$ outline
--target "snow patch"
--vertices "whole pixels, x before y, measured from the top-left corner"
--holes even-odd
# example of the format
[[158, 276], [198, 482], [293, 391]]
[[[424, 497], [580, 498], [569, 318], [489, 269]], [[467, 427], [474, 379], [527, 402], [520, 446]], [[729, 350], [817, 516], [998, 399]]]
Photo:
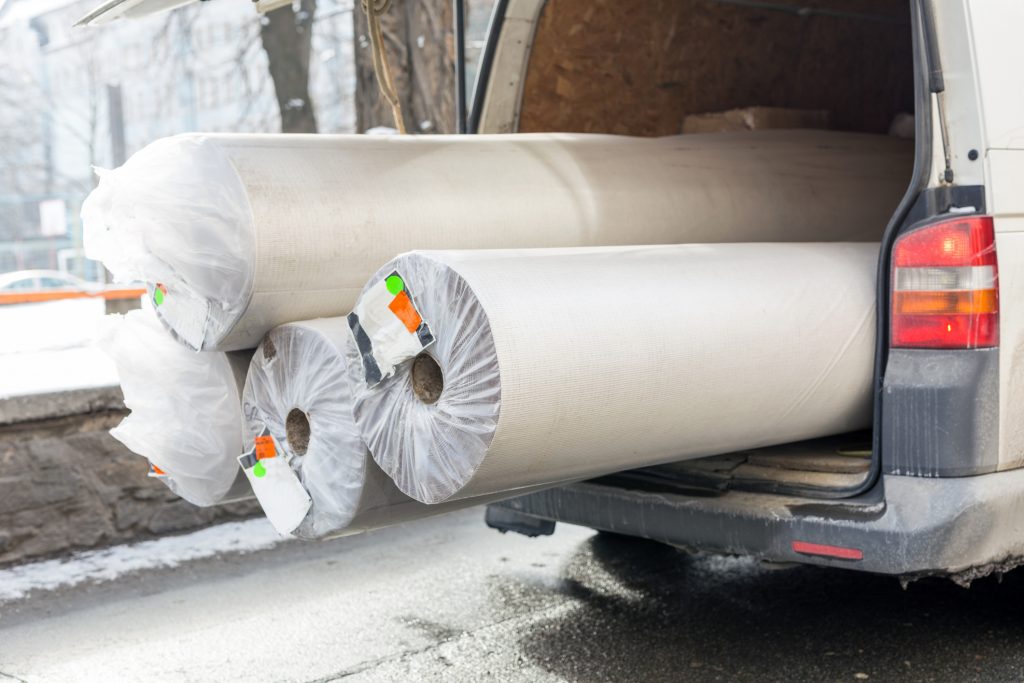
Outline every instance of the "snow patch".
[[48, 591], [63, 587], [70, 587], [86, 582], [100, 582], [111, 581], [131, 572], [173, 568], [184, 563], [227, 553], [248, 553], [271, 548], [290, 538], [279, 535], [264, 517], [240, 522], [232, 522], [207, 528], [193, 533], [78, 553], [65, 559], [43, 561], [0, 570], [0, 602], [22, 598], [32, 591]]
[[55, 351], [43, 351], [35, 353], [0, 354], [0, 399], [43, 393], [86, 388], [117, 386], [119, 381], [116, 369], [110, 359], [97, 349], [88, 347]]
[[0, 306], [0, 398], [89, 387], [117, 386], [118, 378], [114, 365], [105, 355], [91, 346], [94, 341], [97, 324], [104, 317], [105, 307], [103, 299], [82, 299], [29, 304]]
[[90, 345], [94, 339], [97, 322], [106, 313], [103, 299], [77, 299], [38, 303], [0, 306], [0, 330], [4, 331], [0, 339], [0, 355], [79, 348]]

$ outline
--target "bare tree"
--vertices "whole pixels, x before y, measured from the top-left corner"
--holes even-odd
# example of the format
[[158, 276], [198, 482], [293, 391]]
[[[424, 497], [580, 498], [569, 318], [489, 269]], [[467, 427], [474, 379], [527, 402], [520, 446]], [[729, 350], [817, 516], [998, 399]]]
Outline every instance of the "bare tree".
[[[15, 196], [38, 192], [45, 184], [46, 167], [43, 149], [44, 142], [40, 122], [45, 111], [45, 100], [42, 93], [27, 76], [15, 67], [0, 73], [0, 126], [0, 183], [4, 185], [6, 195]], [[10, 236], [0, 220], [0, 240]]]
[[316, 0], [300, 0], [298, 12], [290, 4], [268, 13], [261, 19], [261, 41], [268, 58], [270, 74], [273, 81], [281, 118], [281, 130], [286, 133], [317, 133], [317, 125], [309, 90], [310, 59], [313, 19], [316, 8]]
[[[64, 83], [53, 82], [43, 63], [29, 60], [19, 65], [17, 61], [0, 76], [0, 155], [0, 181], [7, 190], [0, 212], [0, 240], [36, 237], [38, 200], [53, 196], [86, 193], [95, 186], [89, 167], [96, 162], [100, 128], [100, 75], [98, 41], [95, 35], [88, 35], [68, 45], [64, 54], [69, 63], [75, 65], [83, 80], [82, 100], [56, 111], [55, 102]], [[55, 163], [53, 146], [55, 135], [80, 147], [87, 160], [82, 174], [73, 173]]]
[[[380, 18], [388, 57], [401, 104], [407, 131], [425, 133], [449, 133], [455, 130], [455, 80], [454, 41], [451, 0], [419, 0], [394, 3], [389, 11]], [[356, 66], [356, 129], [361, 132], [376, 126], [394, 126], [390, 107], [380, 95], [373, 69], [366, 15], [357, 7], [354, 15]]]

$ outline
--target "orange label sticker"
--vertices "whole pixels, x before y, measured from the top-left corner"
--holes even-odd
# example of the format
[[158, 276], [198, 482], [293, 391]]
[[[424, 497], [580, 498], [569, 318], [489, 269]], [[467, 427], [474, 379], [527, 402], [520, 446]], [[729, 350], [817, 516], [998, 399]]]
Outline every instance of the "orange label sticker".
[[255, 449], [257, 460], [267, 459], [276, 457], [276, 448], [272, 437], [268, 435], [263, 435], [255, 437]]
[[405, 291], [400, 291], [394, 298], [388, 307], [403, 324], [410, 333], [414, 333], [419, 327], [422, 321], [411, 300]]

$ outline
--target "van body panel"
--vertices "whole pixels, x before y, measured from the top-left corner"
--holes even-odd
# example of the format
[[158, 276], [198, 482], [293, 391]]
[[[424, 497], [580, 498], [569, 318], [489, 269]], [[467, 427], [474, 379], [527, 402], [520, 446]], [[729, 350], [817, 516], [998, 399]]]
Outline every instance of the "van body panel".
[[929, 175], [928, 186], [933, 187], [944, 184], [943, 175], [945, 164], [939, 103], [943, 104], [945, 123], [950, 145], [951, 167], [954, 173], [954, 183], [958, 185], [985, 185], [984, 164], [969, 159], [970, 151], [986, 149], [981, 115], [982, 105], [974, 63], [974, 41], [970, 25], [969, 0], [931, 0], [938, 45], [938, 54], [944, 82], [944, 91], [932, 96], [931, 115], [934, 123], [932, 138], [932, 171]]
[[[1024, 150], [989, 149], [986, 156], [986, 163], [989, 188], [989, 201], [991, 214], [996, 217], [995, 226], [996, 233], [1024, 232]], [[1024, 111], [1020, 115], [1024, 120]]]
[[[1007, 216], [995, 211], [996, 243], [999, 271], [1000, 341], [1000, 408], [999, 412], [1000, 440], [1000, 469], [1024, 466], [1024, 231], [1024, 216]], [[1018, 188], [1024, 188], [1024, 178], [1020, 178]], [[1013, 153], [1024, 161], [1024, 153]], [[1011, 232], [1005, 229], [1009, 227], [1017, 229]], [[1005, 193], [999, 196], [1005, 202]], [[1016, 194], [1024, 194], [1021, 189]]]
[[1018, 32], [1024, 25], [1024, 3], [1019, 0], [974, 0], [968, 3], [970, 34], [973, 38], [974, 67], [983, 105], [980, 109], [983, 117], [986, 138], [985, 145], [987, 149], [1024, 149], [1024, 71], [1021, 67], [1021, 48]]
[[[882, 398], [884, 425], [882, 444], [883, 471], [893, 474], [932, 477], [950, 477], [983, 474], [1000, 469], [998, 427], [999, 405], [999, 349], [954, 350], [894, 349], [889, 354]], [[979, 392], [979, 387], [992, 389]]]

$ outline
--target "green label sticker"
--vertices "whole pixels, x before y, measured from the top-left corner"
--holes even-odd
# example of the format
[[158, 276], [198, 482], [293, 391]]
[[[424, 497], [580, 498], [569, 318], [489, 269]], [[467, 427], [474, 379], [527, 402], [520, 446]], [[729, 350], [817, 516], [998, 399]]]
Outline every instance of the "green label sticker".
[[153, 296], [154, 304], [159, 307], [164, 301], [166, 294], [166, 287], [161, 284], [157, 284], [154, 290]]
[[396, 274], [394, 274], [386, 278], [385, 283], [388, 291], [393, 295], [397, 295], [404, 290], [404, 282], [401, 277]]
[[253, 475], [258, 478], [261, 478], [266, 475], [266, 469], [262, 462], [257, 461], [253, 468]]

